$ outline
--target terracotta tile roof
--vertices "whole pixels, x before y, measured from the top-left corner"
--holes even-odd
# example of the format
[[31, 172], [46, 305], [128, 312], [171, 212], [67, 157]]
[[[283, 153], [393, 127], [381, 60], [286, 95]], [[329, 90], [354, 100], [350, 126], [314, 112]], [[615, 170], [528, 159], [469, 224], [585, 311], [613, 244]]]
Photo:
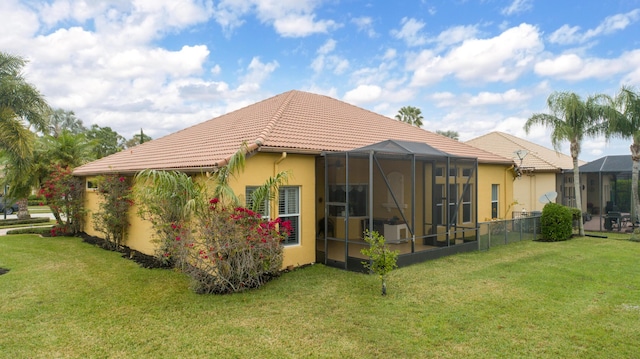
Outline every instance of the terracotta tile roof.
[[[511, 158], [516, 157], [514, 152], [518, 150], [524, 150], [528, 151], [522, 163], [522, 167], [533, 169], [535, 171], [554, 171], [558, 172], [564, 169], [573, 169], [573, 164], [571, 156], [556, 152], [556, 151], [509, 134], [495, 131], [465, 142], [466, 143], [504, 157]], [[579, 161], [580, 166], [585, 161]]]
[[437, 149], [455, 155], [467, 157], [477, 157], [480, 163], [511, 163], [510, 159], [474, 147], [326, 96], [293, 90], [168, 135], [76, 168], [74, 175], [89, 175], [114, 172], [131, 173], [146, 169], [178, 169], [184, 171], [208, 170], [218, 165], [224, 165], [229, 157], [238, 150], [242, 141], [247, 141], [252, 148], [261, 151], [286, 151], [292, 153], [319, 154], [323, 151], [346, 151], [390, 139], [427, 143]]

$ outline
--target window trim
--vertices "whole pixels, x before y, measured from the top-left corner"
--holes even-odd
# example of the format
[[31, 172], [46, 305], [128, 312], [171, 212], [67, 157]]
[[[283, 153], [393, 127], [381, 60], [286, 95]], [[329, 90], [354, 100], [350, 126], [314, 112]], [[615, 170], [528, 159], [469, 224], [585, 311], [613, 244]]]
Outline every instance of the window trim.
[[[289, 238], [285, 239], [282, 244], [285, 246], [292, 246], [301, 244], [300, 228], [301, 222], [301, 190], [300, 186], [282, 186], [279, 188], [278, 201], [278, 218], [281, 218], [283, 220], [287, 220], [290, 218], [296, 218], [298, 224], [292, 227], [295, 232], [289, 235], [293, 235], [295, 240], [289, 243]], [[282, 196], [284, 192], [286, 197], [285, 189], [295, 189], [297, 205], [297, 212], [293, 213], [282, 213], [280, 212]], [[287, 200], [285, 196], [284, 202], [286, 207]]]

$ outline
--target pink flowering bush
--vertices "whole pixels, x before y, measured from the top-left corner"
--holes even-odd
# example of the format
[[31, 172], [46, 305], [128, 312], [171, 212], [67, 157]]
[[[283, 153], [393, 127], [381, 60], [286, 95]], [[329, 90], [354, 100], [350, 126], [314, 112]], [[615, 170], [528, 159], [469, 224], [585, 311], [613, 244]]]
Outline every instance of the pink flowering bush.
[[130, 224], [129, 219], [129, 209], [133, 204], [131, 182], [129, 178], [118, 175], [108, 175], [98, 179], [99, 186], [98, 193], [102, 200], [99, 206], [99, 210], [93, 214], [94, 228], [104, 234], [108, 243], [111, 243], [113, 249], [117, 249], [123, 242]]
[[172, 251], [164, 254], [168, 257], [179, 257], [179, 265], [193, 280], [192, 289], [198, 293], [231, 293], [259, 287], [279, 274], [282, 265], [283, 253], [282, 240], [291, 232], [291, 225], [289, 221], [262, 219], [259, 214], [243, 207], [229, 208], [215, 198], [210, 201], [209, 210], [199, 215], [197, 229], [189, 231], [178, 224], [171, 225], [176, 234]]
[[50, 174], [43, 183], [39, 194], [44, 196], [47, 203], [50, 207], [57, 223], [51, 233], [52, 236], [58, 235], [79, 233], [83, 228], [83, 220], [85, 211], [83, 205], [84, 183], [80, 178], [72, 176], [72, 169], [68, 167], [62, 167], [56, 164]]

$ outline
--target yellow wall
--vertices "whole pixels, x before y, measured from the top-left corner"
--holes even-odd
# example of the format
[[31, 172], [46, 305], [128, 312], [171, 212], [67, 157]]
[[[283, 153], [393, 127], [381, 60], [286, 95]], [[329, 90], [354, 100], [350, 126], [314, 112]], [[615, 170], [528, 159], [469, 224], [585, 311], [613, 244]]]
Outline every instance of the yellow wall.
[[[131, 248], [146, 254], [155, 255], [155, 246], [152, 241], [154, 232], [151, 223], [140, 218], [137, 214], [137, 206], [134, 205], [129, 212], [129, 217], [130, 225], [124, 244]], [[87, 189], [85, 194], [85, 209], [88, 210], [85, 220], [85, 224], [84, 231], [90, 235], [103, 238], [104, 234], [96, 230], [93, 226], [93, 221], [92, 214], [97, 212], [99, 209], [100, 197], [95, 189]], [[95, 180], [95, 178], [88, 178], [89, 181]]]
[[[291, 175], [287, 186], [300, 186], [300, 205], [299, 244], [285, 246], [283, 267], [302, 265], [315, 262], [315, 192], [315, 160], [314, 156], [288, 155], [283, 159], [280, 154], [259, 153], [247, 159], [244, 173], [232, 180], [230, 184], [236, 194], [244, 200], [246, 186], [260, 186], [270, 177], [280, 171], [290, 171]], [[129, 213], [131, 225], [124, 244], [131, 248], [147, 254], [154, 255], [155, 247], [153, 240], [154, 232], [150, 222], [141, 219], [137, 214], [137, 209], [134, 205]], [[102, 233], [96, 231], [93, 226], [91, 213], [95, 213], [98, 209], [100, 199], [95, 189], [88, 189], [85, 201], [85, 207], [89, 212], [86, 217], [85, 232], [90, 235], [104, 237]], [[276, 219], [278, 207], [276, 199], [271, 207], [271, 217]], [[276, 164], [279, 159], [280, 163]]]
[[513, 207], [513, 211], [522, 211], [523, 209], [528, 212], [533, 211], [541, 211], [545, 204], [539, 201], [539, 198], [546, 193], [556, 191], [556, 173], [537, 173], [527, 174], [525, 173], [513, 182], [514, 201], [519, 203]]
[[[316, 228], [315, 201], [315, 156], [288, 154], [283, 160], [280, 154], [259, 153], [247, 160], [244, 173], [231, 183], [236, 194], [244, 196], [246, 186], [258, 186], [264, 183], [266, 179], [281, 171], [290, 171], [291, 175], [287, 186], [300, 186], [300, 243], [296, 245], [285, 245], [283, 267], [298, 266], [315, 262], [315, 234]], [[276, 200], [271, 205], [271, 217], [276, 219], [278, 207]], [[275, 164], [278, 160], [282, 160], [279, 164]]]
[[511, 219], [513, 207], [512, 204], [514, 202], [513, 191], [513, 176], [508, 166], [495, 164], [485, 164], [482, 163], [478, 165], [478, 218], [479, 222], [491, 220], [491, 204], [492, 184], [499, 184], [499, 212], [498, 217], [502, 219]]

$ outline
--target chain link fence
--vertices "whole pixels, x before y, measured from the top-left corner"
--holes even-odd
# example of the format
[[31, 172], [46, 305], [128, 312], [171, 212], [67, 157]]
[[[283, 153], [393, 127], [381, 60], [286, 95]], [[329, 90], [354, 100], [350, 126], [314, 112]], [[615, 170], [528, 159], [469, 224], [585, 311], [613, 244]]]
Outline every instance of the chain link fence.
[[541, 212], [534, 211], [532, 212], [526, 212], [514, 213], [514, 218], [507, 220], [495, 220], [488, 222], [483, 222], [479, 223], [479, 238], [478, 242], [479, 250], [487, 250], [493, 246], [502, 245], [525, 240], [533, 240], [537, 239], [540, 233], [540, 222]]

